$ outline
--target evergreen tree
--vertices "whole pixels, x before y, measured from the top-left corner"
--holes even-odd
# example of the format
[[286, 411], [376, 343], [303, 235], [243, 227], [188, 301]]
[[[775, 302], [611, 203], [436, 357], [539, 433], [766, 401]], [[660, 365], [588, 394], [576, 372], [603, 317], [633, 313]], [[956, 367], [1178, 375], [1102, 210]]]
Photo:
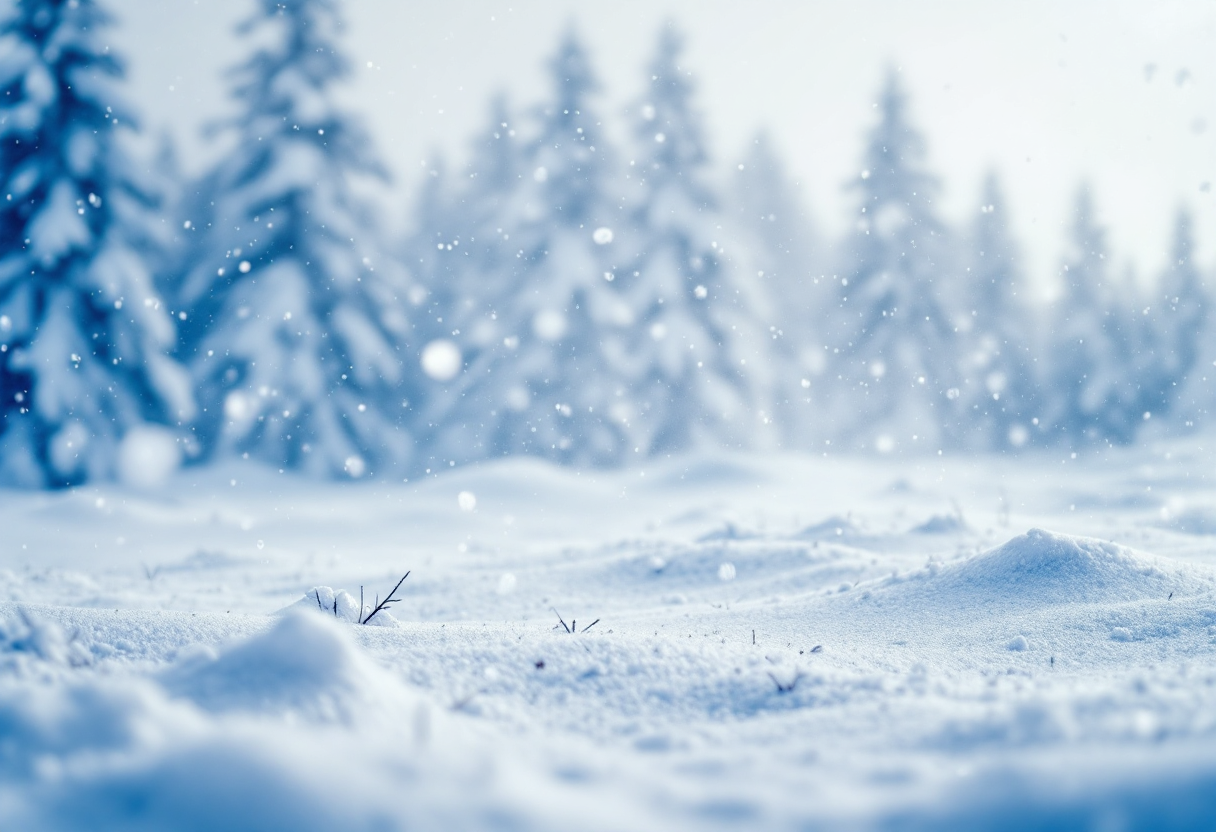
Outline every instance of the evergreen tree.
[[467, 252], [467, 235], [457, 192], [447, 171], [447, 165], [439, 151], [432, 151], [412, 211], [413, 225], [405, 246], [405, 259], [415, 280], [409, 301], [418, 308], [412, 327], [415, 340], [421, 345], [442, 335], [453, 326], [451, 317], [456, 299], [455, 274], [457, 265]]
[[1149, 330], [1145, 338], [1150, 347], [1141, 357], [1142, 390], [1143, 394], [1142, 408], [1155, 416], [1164, 416], [1172, 410], [1187, 379], [1195, 369], [1200, 350], [1204, 345], [1209, 319], [1209, 300], [1202, 276], [1194, 261], [1193, 221], [1189, 211], [1180, 210], [1176, 218], [1170, 261], [1159, 282], [1156, 303], [1150, 305]]
[[189, 383], [182, 369], [165, 354], [174, 339], [174, 326], [147, 264], [157, 258], [158, 233], [150, 216], [157, 197], [123, 146], [124, 134], [135, 129], [135, 115], [122, 104], [117, 90], [124, 68], [103, 37], [109, 18], [94, 0], [18, 0], [0, 32], [0, 218], [0, 479], [17, 484], [63, 486], [114, 474], [126, 448], [154, 431], [147, 422], [177, 424], [193, 415]]
[[937, 180], [925, 170], [926, 143], [908, 121], [906, 97], [894, 72], [889, 73], [878, 104], [879, 121], [868, 137], [862, 172], [852, 187], [860, 193], [861, 205], [857, 225], [847, 244], [838, 305], [829, 334], [834, 350], [828, 376], [834, 383], [824, 405], [838, 435], [848, 443], [885, 451], [906, 445], [927, 448], [940, 447], [946, 404], [956, 394], [954, 324], [940, 299], [952, 288], [944, 284], [951, 274], [945, 228], [936, 213]]
[[1024, 280], [1016, 247], [1011, 237], [1003, 194], [995, 175], [990, 173], [984, 181], [980, 211], [971, 232], [968, 273], [970, 313], [961, 318], [959, 392], [953, 428], [955, 443], [976, 448], [1008, 449], [1022, 447], [1031, 437], [1032, 425], [1037, 413], [1037, 382], [1034, 370], [1032, 313], [1023, 294]]
[[761, 132], [753, 140], [744, 161], [734, 178], [733, 201], [735, 220], [745, 236], [749, 264], [763, 272], [763, 284], [775, 307], [775, 318], [793, 340], [808, 340], [815, 320], [823, 314], [823, 283], [819, 282], [820, 251], [824, 246], [816, 235], [814, 222], [771, 138], [766, 132]]
[[489, 376], [504, 361], [512, 360], [514, 353], [502, 342], [509, 336], [499, 317], [512, 307], [512, 296], [521, 286], [516, 243], [512, 238], [522, 209], [525, 154], [503, 95], [493, 98], [488, 125], [474, 137], [471, 162], [461, 188], [451, 189], [432, 176], [415, 209], [417, 256], [409, 259], [417, 263], [426, 293], [426, 313], [419, 322], [420, 340], [433, 350], [453, 344], [463, 367], [476, 368], [453, 376], [428, 379], [417, 428], [419, 439], [427, 445], [427, 460], [433, 465], [457, 460], [468, 461], [496, 453], [494, 428], [506, 398]]
[[416, 398], [401, 357], [409, 342], [409, 323], [404, 316], [404, 280], [391, 278], [392, 263], [381, 252], [372, 209], [352, 193], [352, 180], [381, 181], [387, 178], [362, 127], [337, 107], [335, 85], [349, 70], [335, 43], [340, 24], [334, 0], [258, 0], [256, 13], [238, 30], [257, 45], [252, 58], [234, 70], [234, 95], [242, 111], [220, 129], [235, 146], [201, 185], [207, 212], [180, 289], [190, 314], [185, 351], [204, 402], [199, 438], [210, 454], [241, 453], [283, 468], [296, 468], [321, 475], [377, 473], [405, 465], [413, 449], [402, 404]]
[[502, 227], [513, 220], [521, 189], [523, 157], [503, 96], [492, 100], [490, 123], [478, 133], [472, 147], [472, 160], [461, 184], [450, 182], [441, 163], [432, 166], [413, 211], [415, 228], [409, 246], [409, 262], [418, 272], [420, 284], [426, 291], [426, 314], [416, 323], [420, 342], [450, 337], [459, 341], [466, 361], [475, 360], [481, 350], [492, 347], [497, 340], [496, 312], [506, 302], [505, 281], [495, 279], [514, 268], [510, 231]]
[[1063, 441], [1073, 444], [1103, 441], [1130, 443], [1141, 420], [1142, 392], [1137, 382], [1137, 340], [1129, 309], [1119, 302], [1119, 293], [1110, 276], [1105, 230], [1097, 223], [1089, 189], [1082, 187], [1078, 193], [1069, 242], [1062, 267], [1063, 291], [1057, 301], [1050, 350], [1049, 387], [1055, 400], [1048, 405], [1052, 414], [1047, 425]]
[[544, 456], [560, 461], [602, 465], [621, 461], [627, 447], [625, 424], [614, 407], [619, 386], [614, 362], [625, 358], [619, 341], [621, 303], [613, 281], [617, 271], [613, 228], [620, 231], [620, 203], [612, 198], [618, 169], [590, 100], [598, 88], [585, 51], [573, 33], [566, 34], [551, 65], [555, 88], [555, 99], [539, 113], [539, 134], [522, 152], [524, 176], [509, 174], [519, 162], [507, 155], [497, 187], [492, 176], [485, 180], [490, 190], [503, 189], [488, 199], [489, 215], [499, 217], [480, 233], [487, 244], [490, 225], [501, 242], [481, 254], [492, 257], [476, 284], [463, 284], [458, 306], [470, 308], [485, 328], [462, 376], [452, 380], [443, 399], [451, 405], [428, 421], [436, 433], [432, 452], [438, 462], [520, 453]]
[[823, 335], [825, 313], [834, 293], [828, 277], [819, 273], [824, 246], [815, 234], [815, 226], [769, 136], [762, 132], [753, 140], [743, 164], [734, 176], [734, 220], [741, 233], [745, 274], [756, 274], [765, 293], [771, 360], [774, 366], [775, 415], [787, 447], [807, 446], [819, 433], [817, 396], [827, 360]]
[[[188, 221], [188, 207], [191, 203], [190, 177], [184, 172], [172, 137], [166, 132], [161, 132], [157, 139], [155, 153], [147, 169], [147, 180], [157, 196], [155, 220], [152, 230], [156, 238], [156, 246], [145, 255], [161, 288], [166, 294], [171, 306], [175, 300], [175, 277], [180, 268], [179, 260], [194, 230], [193, 223]], [[180, 320], [178, 309], [172, 307], [170, 315]]]
[[670, 24], [661, 30], [657, 52], [649, 71], [649, 85], [635, 130], [639, 144], [632, 233], [637, 235], [638, 254], [634, 266], [622, 275], [621, 287], [632, 318], [628, 353], [636, 364], [631, 370], [631, 433], [635, 447], [652, 454], [684, 450], [702, 442], [739, 446], [751, 443], [756, 421], [771, 417], [771, 382], [762, 327], [763, 301], [758, 283], [742, 281], [727, 250], [727, 234], [715, 194], [709, 183], [709, 157], [688, 71], [681, 67], [682, 39]]

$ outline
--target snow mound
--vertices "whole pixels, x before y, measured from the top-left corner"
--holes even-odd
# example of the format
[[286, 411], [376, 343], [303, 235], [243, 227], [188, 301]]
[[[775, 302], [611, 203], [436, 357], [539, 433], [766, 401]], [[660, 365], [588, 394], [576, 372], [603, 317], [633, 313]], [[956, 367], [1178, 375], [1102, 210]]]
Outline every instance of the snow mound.
[[929, 535], [944, 534], [967, 533], [971, 530], [964, 520], [956, 514], [939, 515], [931, 516], [928, 520], [910, 529], [911, 533]]
[[874, 536], [849, 517], [845, 516], [833, 515], [822, 521], [807, 527], [798, 532], [794, 537], [802, 540], [856, 542], [873, 540]]
[[401, 694], [393, 680], [359, 651], [347, 631], [323, 616], [293, 611], [278, 621], [268, 632], [235, 646], [217, 657], [202, 652], [185, 658], [163, 675], [162, 684], [170, 693], [189, 699], [209, 712], [223, 712], [237, 710], [273, 713], [288, 711], [320, 721], [348, 722], [371, 706], [376, 707]]
[[729, 541], [738, 540], [752, 540], [759, 539], [762, 535], [750, 530], [741, 528], [734, 523], [727, 521], [720, 527], [704, 534], [697, 538], [697, 542]]
[[736, 459], [730, 459], [709, 456], [690, 460], [674, 467], [656, 479], [661, 485], [674, 487], [689, 486], [699, 487], [724, 485], [757, 484], [767, 481], [767, 476], [755, 466]]
[[7, 620], [0, 619], [0, 674], [24, 675], [35, 670], [45, 670], [47, 666], [79, 666], [89, 664], [92, 658], [76, 639], [65, 634], [57, 624], [34, 617], [19, 608], [17, 615]]
[[[362, 656], [348, 630], [321, 616], [296, 613], [283, 617], [268, 631], [215, 656], [203, 648], [158, 678], [77, 672], [62, 683], [0, 681], [0, 829], [204, 830], [321, 832], [325, 830], [567, 829], [575, 822], [573, 810], [557, 821], [548, 807], [574, 804], [561, 781], [514, 755], [508, 766], [493, 743], [452, 719]], [[308, 715], [332, 716], [336, 710], [357, 711], [358, 720], [309, 724]], [[362, 703], [377, 697], [392, 708], [368, 708]]]
[[1033, 529], [951, 569], [942, 570], [935, 580], [940, 588], [953, 592], [1020, 600], [1036, 604], [1127, 601], [1196, 593], [1213, 588], [1212, 578], [1176, 565], [1169, 565], [1125, 547], [1108, 542]]

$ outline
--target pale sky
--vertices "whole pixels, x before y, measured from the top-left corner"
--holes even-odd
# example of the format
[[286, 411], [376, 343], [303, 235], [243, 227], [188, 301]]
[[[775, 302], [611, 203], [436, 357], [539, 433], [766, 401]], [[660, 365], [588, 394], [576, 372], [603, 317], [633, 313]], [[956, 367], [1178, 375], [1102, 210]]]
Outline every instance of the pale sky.
[[[1216, 261], [1216, 167], [1216, 2], [1101, 0], [989, 2], [982, 0], [807, 2], [788, 0], [514, 0], [345, 0], [345, 51], [356, 68], [346, 103], [365, 118], [395, 178], [399, 213], [433, 148], [460, 165], [472, 132], [485, 123], [489, 95], [501, 89], [520, 110], [540, 101], [549, 89], [545, 66], [560, 33], [572, 20], [588, 45], [605, 89], [598, 111], [609, 121], [639, 95], [660, 22], [675, 19], [687, 36], [686, 66], [694, 73], [715, 159], [726, 176], [761, 126], [774, 136], [822, 229], [837, 234], [854, 215], [843, 185], [859, 168], [862, 143], [885, 66], [899, 66], [912, 99], [912, 116], [928, 140], [932, 166], [944, 183], [942, 211], [953, 222], [971, 218], [979, 209], [979, 183], [986, 168], [995, 166], [1006, 185], [1012, 222], [1036, 276], [1056, 272], [1066, 218], [1079, 180], [1091, 182], [1118, 261], [1131, 260], [1146, 274], [1164, 266], [1174, 211], [1183, 202], [1197, 211], [1201, 259]], [[186, 164], [200, 168], [215, 152], [199, 136], [199, 125], [229, 108], [221, 71], [244, 55], [231, 27], [252, 7], [252, 0], [109, 0], [122, 22], [113, 37], [129, 61], [132, 92], [148, 126], [167, 126], [177, 138]]]

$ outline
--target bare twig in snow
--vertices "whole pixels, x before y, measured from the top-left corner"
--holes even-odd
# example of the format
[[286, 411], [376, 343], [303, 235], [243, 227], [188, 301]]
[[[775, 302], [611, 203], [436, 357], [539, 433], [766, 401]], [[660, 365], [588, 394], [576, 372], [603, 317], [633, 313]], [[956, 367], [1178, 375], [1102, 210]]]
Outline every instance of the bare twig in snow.
[[402, 600], [394, 597], [396, 593], [406, 578], [408, 578], [410, 571], [407, 571], [384, 600], [378, 602], [371, 612], [358, 623], [366, 624], [381, 611], [393, 603]]

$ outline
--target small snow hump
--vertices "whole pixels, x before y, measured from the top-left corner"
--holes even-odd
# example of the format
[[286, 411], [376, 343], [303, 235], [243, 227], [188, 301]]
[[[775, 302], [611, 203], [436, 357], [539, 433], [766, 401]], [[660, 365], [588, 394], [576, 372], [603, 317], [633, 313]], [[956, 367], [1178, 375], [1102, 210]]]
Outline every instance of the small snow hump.
[[911, 533], [927, 535], [940, 535], [960, 533], [966, 533], [971, 531], [965, 521], [958, 514], [939, 514], [931, 517], [927, 520], [911, 529]]
[[280, 712], [291, 711], [319, 721], [348, 721], [368, 705], [383, 698], [385, 688], [395, 687], [390, 677], [362, 654], [348, 633], [324, 617], [294, 611], [278, 620], [269, 630], [233, 646], [215, 658], [195, 658], [169, 668], [160, 680], [171, 693], [193, 700], [199, 707], [216, 712], [235, 710]]
[[1209, 571], [1152, 557], [1110, 542], [1031, 529], [1026, 533], [941, 573], [937, 580], [940, 588], [951, 592], [994, 597], [1014, 603], [1049, 604], [1131, 600], [1164, 597], [1169, 593], [1198, 592], [1216, 588], [1216, 577]]
[[865, 536], [862, 530], [851, 518], [834, 515], [824, 520], [807, 527], [798, 532], [796, 537], [800, 539], [815, 540], [845, 539], [852, 540]]

